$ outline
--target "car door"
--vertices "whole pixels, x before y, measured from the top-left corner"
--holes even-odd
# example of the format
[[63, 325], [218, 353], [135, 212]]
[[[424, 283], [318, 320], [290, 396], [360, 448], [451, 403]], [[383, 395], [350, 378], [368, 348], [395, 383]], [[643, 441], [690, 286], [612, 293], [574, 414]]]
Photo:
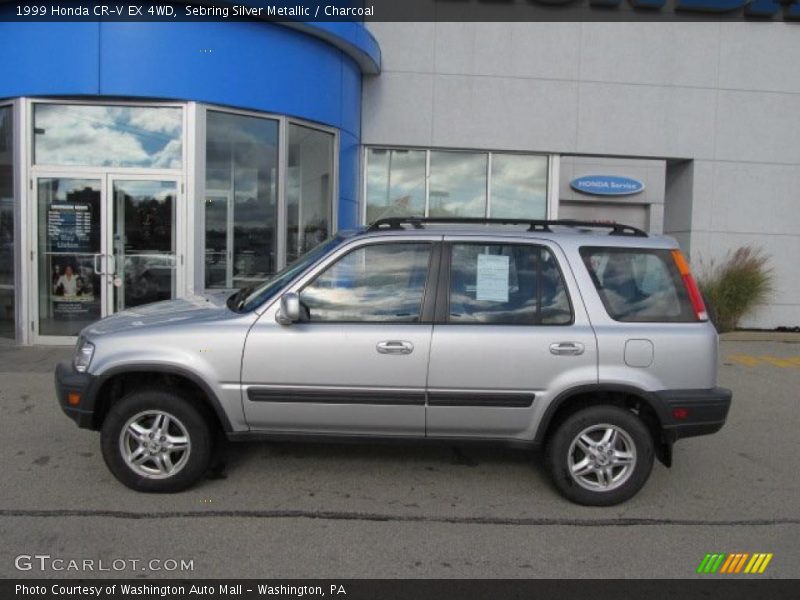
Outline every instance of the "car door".
[[285, 326], [275, 321], [278, 301], [265, 310], [249, 333], [245, 346], [242, 368], [243, 407], [248, 422], [253, 429], [275, 432], [357, 435], [424, 436], [425, 418], [425, 387], [432, 330], [432, 320], [441, 236], [406, 238], [391, 236], [351, 242], [288, 290], [299, 292], [303, 320]]
[[533, 440], [536, 425], [549, 401], [565, 388], [597, 382], [597, 353], [595, 336], [561, 249], [552, 242], [445, 236], [442, 261], [443, 274], [437, 302], [428, 379], [427, 435], [431, 437], [470, 437]]

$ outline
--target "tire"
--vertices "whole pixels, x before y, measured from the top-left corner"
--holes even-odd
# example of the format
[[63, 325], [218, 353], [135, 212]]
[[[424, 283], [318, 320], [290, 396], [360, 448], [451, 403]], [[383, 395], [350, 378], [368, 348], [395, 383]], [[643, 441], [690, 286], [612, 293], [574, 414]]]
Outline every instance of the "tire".
[[559, 425], [550, 437], [545, 452], [546, 465], [556, 487], [563, 496], [578, 504], [592, 506], [612, 506], [628, 500], [640, 490], [649, 477], [654, 461], [654, 443], [649, 430], [637, 415], [627, 410], [614, 406], [603, 405], [590, 407], [576, 412]]
[[101, 429], [101, 446], [104, 459], [111, 472], [122, 483], [135, 491], [168, 493], [184, 490], [196, 482], [207, 470], [212, 453], [213, 437], [209, 424], [201, 411], [185, 398], [173, 392], [145, 389], [135, 391], [122, 398], [111, 407]]

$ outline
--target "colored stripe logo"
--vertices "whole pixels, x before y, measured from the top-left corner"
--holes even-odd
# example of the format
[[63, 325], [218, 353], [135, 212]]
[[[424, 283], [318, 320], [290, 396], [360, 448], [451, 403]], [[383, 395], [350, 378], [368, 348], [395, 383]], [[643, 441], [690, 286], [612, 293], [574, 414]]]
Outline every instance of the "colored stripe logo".
[[773, 556], [773, 553], [732, 553], [728, 554], [724, 553], [707, 553], [699, 565], [696, 571], [699, 574], [759, 574], [764, 573]]

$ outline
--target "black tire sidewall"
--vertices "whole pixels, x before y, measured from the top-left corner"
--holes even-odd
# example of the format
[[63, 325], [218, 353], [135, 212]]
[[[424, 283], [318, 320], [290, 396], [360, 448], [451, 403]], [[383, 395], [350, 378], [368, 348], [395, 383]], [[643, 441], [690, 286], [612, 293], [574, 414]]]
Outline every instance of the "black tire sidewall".
[[[202, 413], [184, 397], [173, 392], [147, 389], [132, 392], [113, 404], [104, 421], [101, 432], [101, 446], [103, 457], [110, 471], [121, 483], [134, 490], [144, 492], [176, 492], [188, 488], [204, 474], [208, 467], [212, 451], [213, 441], [209, 425]], [[146, 410], [161, 410], [175, 416], [184, 425], [190, 438], [191, 448], [188, 461], [182, 469], [172, 477], [161, 479], [151, 479], [138, 474], [127, 465], [119, 450], [119, 437], [122, 429], [132, 416]]]
[[[579, 504], [591, 506], [612, 506], [628, 500], [640, 490], [649, 477], [654, 461], [654, 446], [651, 434], [647, 427], [637, 415], [628, 410], [614, 406], [594, 406], [579, 411], [569, 417], [554, 431], [547, 444], [545, 457], [547, 468], [559, 492], [568, 499]], [[608, 423], [623, 429], [632, 439], [636, 448], [637, 462], [633, 472], [627, 481], [618, 488], [605, 492], [596, 492], [584, 488], [574, 481], [569, 472], [568, 457], [570, 445], [577, 435], [586, 428], [601, 423]]]

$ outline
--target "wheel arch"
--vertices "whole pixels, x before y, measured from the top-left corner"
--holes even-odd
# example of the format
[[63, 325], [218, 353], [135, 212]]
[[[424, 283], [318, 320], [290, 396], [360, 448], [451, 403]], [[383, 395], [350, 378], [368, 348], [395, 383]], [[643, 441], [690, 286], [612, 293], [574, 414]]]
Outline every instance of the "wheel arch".
[[195, 398], [199, 397], [201, 409], [226, 433], [232, 432], [233, 428], [217, 395], [201, 376], [183, 367], [159, 364], [138, 364], [115, 367], [99, 375], [94, 387], [93, 410], [93, 429], [100, 429], [110, 407], [126, 394], [135, 389], [149, 387], [160, 384], [188, 392]]
[[633, 386], [622, 384], [589, 384], [568, 389], [557, 396], [547, 407], [540, 421], [534, 441], [537, 446], [544, 447], [555, 429], [571, 415], [580, 410], [591, 406], [606, 405], [617, 406], [630, 410], [638, 415], [651, 433], [656, 450], [656, 457], [666, 466], [671, 466], [673, 440], [664, 435], [664, 425], [668, 418], [662, 403], [653, 393]]

